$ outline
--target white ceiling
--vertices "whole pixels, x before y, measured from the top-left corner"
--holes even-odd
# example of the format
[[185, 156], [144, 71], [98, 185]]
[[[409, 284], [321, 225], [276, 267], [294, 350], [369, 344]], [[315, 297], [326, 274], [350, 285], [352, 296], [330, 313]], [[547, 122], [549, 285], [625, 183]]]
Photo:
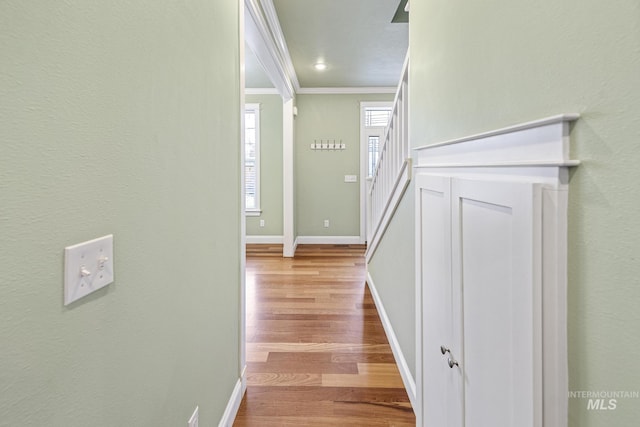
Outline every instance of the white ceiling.
[[[408, 23], [391, 23], [399, 4], [399, 0], [272, 0], [296, 75], [301, 88], [394, 87], [398, 84], [408, 45]], [[273, 87], [265, 73], [261, 69], [259, 61], [248, 48], [245, 60], [246, 87], [251, 88]], [[327, 70], [317, 71], [313, 66], [318, 60], [327, 63]]]

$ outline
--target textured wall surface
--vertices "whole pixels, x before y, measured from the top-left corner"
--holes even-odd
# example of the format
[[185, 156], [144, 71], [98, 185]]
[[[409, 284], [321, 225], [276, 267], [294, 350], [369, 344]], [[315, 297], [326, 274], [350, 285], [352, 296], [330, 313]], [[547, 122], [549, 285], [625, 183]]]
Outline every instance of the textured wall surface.
[[[261, 206], [262, 212], [259, 217], [251, 216], [247, 217], [247, 235], [272, 235], [282, 236], [283, 232], [283, 107], [283, 99], [278, 95], [247, 95], [244, 100], [248, 103], [260, 103], [260, 145], [261, 149], [260, 162], [260, 178]], [[259, 223], [261, 219], [265, 220], [265, 226], [260, 228]]]
[[415, 229], [414, 222], [414, 184], [411, 182], [389, 225], [385, 234], [368, 265], [368, 271], [375, 285], [388, 317], [392, 325], [404, 357], [414, 379], [416, 370], [415, 319], [415, 250], [413, 230]]
[[[592, 0], [517, 2], [502, 0], [475, 3], [458, 0], [430, 0], [411, 4], [410, 48], [411, 52], [410, 96], [411, 108], [411, 143], [415, 147], [567, 112], [579, 112], [581, 117], [572, 130], [572, 157], [584, 163], [572, 172], [570, 194], [569, 231], [569, 359], [570, 391], [640, 391], [640, 374], [636, 356], [640, 350], [640, 337], [638, 333], [640, 292], [640, 245], [639, 197], [633, 186], [640, 180], [638, 144], [640, 140], [640, 7], [636, 1], [624, 0], [608, 3]], [[615, 410], [588, 410], [588, 399], [570, 398], [569, 426], [588, 427], [635, 425], [640, 417], [640, 398], [619, 398]], [[401, 329], [410, 325], [400, 323], [393, 327]], [[404, 238], [412, 238], [412, 233], [404, 231]], [[376, 271], [384, 266], [376, 265], [369, 269]], [[398, 246], [403, 238], [393, 237]]]
[[[297, 236], [358, 236], [360, 232], [360, 102], [369, 101], [393, 101], [393, 94], [379, 95], [298, 95], [297, 99], [298, 115], [295, 121], [296, 131], [296, 168], [295, 172], [296, 192], [296, 214]], [[346, 145], [346, 149], [337, 151], [314, 151], [309, 148], [311, 143], [329, 138], [343, 141]], [[358, 175], [358, 183], [344, 183], [345, 174]], [[324, 228], [323, 224], [324, 219], [330, 219], [330, 228]]]
[[[125, 426], [184, 426], [196, 405], [200, 406], [200, 425], [217, 425], [239, 375], [239, 258], [240, 200], [238, 3], [234, 0], [176, 2], [169, 0], [125, 2], [30, 2], [7, 0], [0, 2], [0, 139], [0, 426], [102, 427]], [[69, 306], [63, 306], [63, 247], [110, 233], [114, 234], [115, 283]]]

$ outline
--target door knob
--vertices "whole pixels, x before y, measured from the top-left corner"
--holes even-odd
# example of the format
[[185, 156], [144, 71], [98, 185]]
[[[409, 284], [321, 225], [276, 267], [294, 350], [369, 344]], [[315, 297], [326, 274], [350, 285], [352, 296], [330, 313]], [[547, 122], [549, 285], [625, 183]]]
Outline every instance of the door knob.
[[455, 366], [459, 366], [458, 362], [453, 359], [450, 356], [448, 359], [448, 364], [450, 368], [453, 368]]
[[446, 348], [445, 346], [441, 345], [440, 348], [440, 350], [443, 355], [447, 353], [448, 351], [450, 354], [450, 349]]

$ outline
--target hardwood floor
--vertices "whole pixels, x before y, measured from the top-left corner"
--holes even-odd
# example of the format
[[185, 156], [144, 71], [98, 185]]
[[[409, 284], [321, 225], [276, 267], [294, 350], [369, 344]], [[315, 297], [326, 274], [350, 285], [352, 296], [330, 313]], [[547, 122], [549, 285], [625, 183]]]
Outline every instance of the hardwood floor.
[[294, 258], [282, 258], [282, 245], [247, 245], [247, 391], [233, 426], [399, 426], [415, 426], [415, 417], [370, 293], [365, 283], [364, 245], [300, 245]]

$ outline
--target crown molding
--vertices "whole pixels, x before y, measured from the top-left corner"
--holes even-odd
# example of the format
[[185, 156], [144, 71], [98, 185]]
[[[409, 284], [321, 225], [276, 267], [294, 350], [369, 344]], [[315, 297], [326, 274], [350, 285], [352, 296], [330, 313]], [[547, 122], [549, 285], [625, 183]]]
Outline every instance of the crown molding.
[[263, 11], [270, 28], [275, 43], [281, 55], [282, 64], [291, 83], [295, 92], [296, 92], [301, 88], [292, 61], [284, 35], [282, 31], [275, 7], [272, 0], [260, 0], [262, 5]]
[[[287, 65], [285, 58], [290, 54], [281, 51], [281, 48], [287, 49], [279, 25], [273, 29], [273, 20], [277, 21], [272, 2], [271, 4], [272, 12], [265, 12], [265, 7], [269, 9], [270, 0], [245, 0], [245, 38], [246, 42], [254, 53], [277, 90], [286, 99], [291, 99], [295, 97], [296, 89], [293, 82], [298, 80], [294, 73], [291, 77], [292, 65]], [[280, 45], [274, 38], [281, 39]], [[271, 15], [270, 19], [267, 14]]]
[[301, 88], [293, 64], [277, 15], [273, 0], [244, 0], [245, 8], [245, 34], [246, 42], [254, 53], [272, 82], [276, 88], [268, 91], [264, 88], [252, 89], [246, 88], [246, 94], [271, 94], [275, 91], [286, 99], [292, 99], [297, 94], [395, 94], [397, 87], [333, 87]]
[[301, 88], [295, 93], [304, 95], [309, 94], [395, 94], [397, 88], [393, 87], [316, 87], [311, 88]]
[[295, 95], [295, 88], [294, 88], [283, 61], [282, 56], [272, 36], [272, 30], [264, 13], [260, 0], [245, 0], [245, 40], [264, 69], [265, 72], [282, 97], [286, 99], [292, 99]]

